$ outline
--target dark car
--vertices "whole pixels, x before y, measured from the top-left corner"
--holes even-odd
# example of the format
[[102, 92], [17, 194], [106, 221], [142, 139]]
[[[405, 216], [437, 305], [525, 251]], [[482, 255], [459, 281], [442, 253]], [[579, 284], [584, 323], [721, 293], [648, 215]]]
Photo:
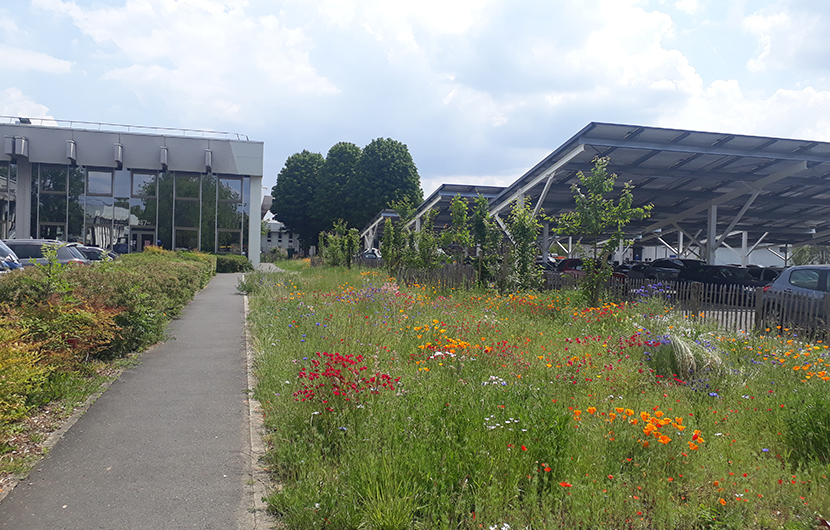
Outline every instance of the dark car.
[[8, 272], [16, 269], [23, 268], [15, 252], [1, 241], [0, 242], [0, 272]]
[[783, 269], [779, 267], [750, 267], [746, 269], [750, 275], [754, 278], [758, 280], [769, 282], [773, 282], [780, 274]]
[[90, 246], [69, 244], [77, 249], [90, 261], [107, 261], [117, 258], [118, 254], [98, 247]]
[[707, 301], [715, 303], [730, 303], [740, 305], [745, 305], [753, 300], [755, 289], [766, 285], [768, 283], [754, 279], [745, 268], [720, 265], [704, 265], [685, 269], [679, 272], [677, 277], [679, 288], [683, 288], [687, 297], [690, 292], [689, 284], [698, 283], [702, 285], [701, 292], [701, 301]]
[[52, 245], [57, 247], [57, 261], [62, 264], [83, 264], [85, 265], [90, 263], [79, 250], [72, 245], [57, 240], [39, 239], [14, 239], [5, 241], [6, 245], [16, 254], [23, 266], [32, 266], [36, 264], [47, 265], [49, 260], [43, 255], [43, 248], [48, 245]]
[[643, 279], [664, 280], [677, 280], [680, 272], [685, 270], [699, 267], [706, 264], [704, 261], [695, 259], [665, 258], [656, 260], [648, 264], [648, 266], [641, 269]]
[[[574, 279], [579, 280], [587, 276], [587, 265], [586, 260], [579, 258], [567, 258], [562, 260], [556, 265], [555, 270], [564, 275], [572, 276]], [[609, 281], [613, 284], [623, 284], [627, 281], [627, 276], [621, 272], [612, 271], [612, 275]], [[609, 268], [614, 268], [609, 262]]]
[[764, 321], [765, 327], [773, 329], [779, 326], [790, 327], [794, 325], [810, 327], [822, 326], [828, 317], [826, 313], [825, 298], [830, 295], [830, 265], [802, 265], [784, 269], [775, 280], [764, 288]]

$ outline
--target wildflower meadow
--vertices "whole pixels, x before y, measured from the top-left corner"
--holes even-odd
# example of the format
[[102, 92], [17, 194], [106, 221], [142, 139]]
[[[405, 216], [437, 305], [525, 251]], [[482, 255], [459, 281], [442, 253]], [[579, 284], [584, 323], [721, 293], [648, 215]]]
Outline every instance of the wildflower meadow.
[[816, 528], [830, 517], [830, 351], [824, 343], [802, 343], [795, 337], [722, 332], [704, 319], [686, 319], [666, 307], [666, 298], [649, 292], [635, 303], [600, 302], [599, 307], [585, 307], [571, 290], [500, 295], [487, 291], [442, 292], [425, 285], [403, 286], [383, 271], [319, 267], [279, 274], [249, 273], [239, 287], [249, 294], [249, 321], [256, 351], [257, 397], [265, 409], [268, 449], [267, 464], [275, 484], [267, 501], [283, 527], [301, 529], [490, 529], [605, 528], [611, 529]]

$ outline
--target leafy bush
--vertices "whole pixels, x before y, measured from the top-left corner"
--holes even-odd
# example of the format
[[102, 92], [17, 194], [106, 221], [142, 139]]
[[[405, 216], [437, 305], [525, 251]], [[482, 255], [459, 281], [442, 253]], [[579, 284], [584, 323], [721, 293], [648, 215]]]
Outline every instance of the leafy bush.
[[28, 396], [38, 391], [45, 383], [52, 369], [40, 363], [35, 344], [25, 342], [21, 340], [24, 334], [24, 330], [20, 329], [18, 324], [11, 321], [7, 318], [2, 318], [0, 322], [0, 426], [24, 417], [31, 407], [28, 401]]
[[216, 273], [236, 273], [253, 271], [253, 265], [247, 257], [241, 255], [229, 254], [220, 254], [215, 256], [216, 258]]

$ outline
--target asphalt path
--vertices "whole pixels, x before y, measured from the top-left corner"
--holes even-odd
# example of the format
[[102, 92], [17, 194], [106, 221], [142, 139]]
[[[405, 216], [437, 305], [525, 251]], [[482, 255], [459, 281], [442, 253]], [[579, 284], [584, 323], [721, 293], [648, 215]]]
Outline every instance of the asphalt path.
[[137, 365], [126, 370], [77, 421], [31, 473], [0, 504], [0, 528], [20, 530], [163, 529], [255, 529], [251, 467], [252, 430], [249, 421], [247, 353], [244, 326], [244, 297], [236, 292], [237, 274], [216, 275], [168, 328], [169, 339], [144, 353]]

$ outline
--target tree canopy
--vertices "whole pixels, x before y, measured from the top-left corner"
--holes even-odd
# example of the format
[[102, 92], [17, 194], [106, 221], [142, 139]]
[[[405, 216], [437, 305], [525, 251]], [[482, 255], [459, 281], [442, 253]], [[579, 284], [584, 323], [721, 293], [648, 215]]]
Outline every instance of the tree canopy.
[[350, 186], [351, 204], [353, 210], [351, 223], [360, 229], [379, 212], [388, 207], [390, 203], [408, 200], [413, 204], [419, 204], [424, 200], [417, 169], [406, 145], [390, 138], [374, 140], [365, 147], [356, 168], [354, 185]]
[[298, 234], [304, 248], [308, 248], [316, 240], [319, 233], [325, 227], [319, 218], [314, 213], [315, 194], [320, 185], [319, 180], [320, 171], [325, 161], [321, 154], [304, 151], [291, 155], [278, 175], [276, 184], [272, 189], [273, 200], [271, 210], [275, 217], [284, 224], [287, 229]]
[[273, 203], [271, 209], [277, 219], [285, 224], [286, 228], [298, 234], [305, 249], [316, 241], [320, 232], [329, 229], [342, 218], [349, 227], [361, 229], [380, 211], [402, 201], [418, 204], [424, 200], [417, 169], [405, 144], [388, 138], [373, 141], [363, 149], [350, 142], [339, 142], [329, 150], [325, 159], [319, 154], [305, 150], [289, 157], [278, 176], [277, 184], [272, 188]]

